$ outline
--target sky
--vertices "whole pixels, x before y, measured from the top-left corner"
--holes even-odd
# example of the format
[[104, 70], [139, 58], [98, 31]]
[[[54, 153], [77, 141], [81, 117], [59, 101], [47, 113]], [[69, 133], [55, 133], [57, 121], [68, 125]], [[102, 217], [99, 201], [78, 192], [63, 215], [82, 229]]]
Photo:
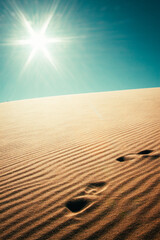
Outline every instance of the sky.
[[[160, 19], [159, 15], [160, 9], [160, 0], [136, 0], [132, 1], [124, 0], [70, 0], [66, 1], [62, 0], [0, 0], [0, 102], [60, 95], [120, 90], [144, 88], [160, 87]], [[44, 28], [43, 40], [39, 43], [33, 39], [32, 31], [36, 37]], [[45, 41], [43, 48], [41, 43]]]

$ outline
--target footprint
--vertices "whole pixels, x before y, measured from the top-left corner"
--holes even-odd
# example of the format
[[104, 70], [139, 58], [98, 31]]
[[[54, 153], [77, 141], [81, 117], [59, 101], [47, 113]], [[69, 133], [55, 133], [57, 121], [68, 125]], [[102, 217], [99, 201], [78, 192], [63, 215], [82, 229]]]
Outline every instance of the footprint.
[[66, 206], [71, 212], [76, 213], [81, 211], [85, 209], [90, 205], [91, 201], [89, 198], [82, 197], [80, 198], [76, 198], [71, 200], [66, 203]]
[[151, 160], [156, 160], [154, 159], [160, 158], [160, 154], [156, 154], [151, 156]]
[[137, 155], [147, 155], [153, 152], [153, 150], [142, 150], [144, 151], [140, 151], [140, 152], [136, 154], [130, 153], [132, 154], [127, 154], [126, 156], [122, 156], [116, 159], [116, 160], [120, 162], [124, 162], [129, 160], [133, 160], [139, 156]]
[[152, 150], [144, 150], [142, 151], [137, 154], [142, 155], [148, 154], [154, 151]]
[[98, 181], [100, 182], [93, 182], [88, 184], [85, 190], [86, 193], [89, 194], [97, 194], [105, 190], [106, 188], [106, 182], [102, 181]]
[[100, 182], [93, 182], [89, 183], [83, 191], [78, 195], [74, 198], [66, 202], [65, 206], [72, 212], [74, 213], [78, 213], [84, 211], [94, 203], [98, 198], [97, 194], [98, 194], [106, 189], [106, 182], [102, 181], [98, 181]]
[[122, 156], [116, 159], [117, 161], [121, 162], [133, 160], [136, 158], [136, 154], [129, 154], [125, 156]]

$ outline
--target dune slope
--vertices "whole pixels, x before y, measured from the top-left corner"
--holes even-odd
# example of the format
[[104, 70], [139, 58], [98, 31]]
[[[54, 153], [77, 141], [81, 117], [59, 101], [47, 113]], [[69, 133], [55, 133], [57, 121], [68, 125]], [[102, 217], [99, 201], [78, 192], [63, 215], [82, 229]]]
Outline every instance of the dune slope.
[[0, 104], [0, 229], [0, 240], [14, 239], [18, 240], [29, 239], [36, 239], [40, 240], [49, 239], [108, 239], [121, 240], [128, 239], [135, 240], [160, 239], [160, 127], [160, 88], [146, 89], [97, 93], [54, 97], [11, 102]]

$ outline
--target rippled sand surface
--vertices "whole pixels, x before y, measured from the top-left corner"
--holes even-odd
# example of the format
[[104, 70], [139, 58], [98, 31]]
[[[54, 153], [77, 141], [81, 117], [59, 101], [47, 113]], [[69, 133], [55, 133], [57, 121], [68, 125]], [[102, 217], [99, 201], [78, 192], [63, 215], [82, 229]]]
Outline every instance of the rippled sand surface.
[[160, 88], [146, 89], [84, 94], [44, 98], [4, 103], [0, 103], [0, 240], [18, 240], [75, 239], [84, 239], [91, 240], [95, 239], [118, 240], [145, 240], [160, 239], [160, 132]]

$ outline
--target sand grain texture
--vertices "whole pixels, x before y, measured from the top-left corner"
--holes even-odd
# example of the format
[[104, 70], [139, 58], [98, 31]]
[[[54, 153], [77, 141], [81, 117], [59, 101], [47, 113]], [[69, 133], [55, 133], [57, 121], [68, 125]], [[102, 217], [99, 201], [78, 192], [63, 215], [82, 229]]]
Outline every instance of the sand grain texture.
[[160, 239], [160, 132], [160, 88], [145, 89], [74, 95], [1, 103], [0, 110], [0, 240], [14, 239], [19, 240], [27, 239], [31, 240], [58, 239], [85, 239], [89, 240], [96, 239], [123, 240], [127, 239], [136, 240]]

